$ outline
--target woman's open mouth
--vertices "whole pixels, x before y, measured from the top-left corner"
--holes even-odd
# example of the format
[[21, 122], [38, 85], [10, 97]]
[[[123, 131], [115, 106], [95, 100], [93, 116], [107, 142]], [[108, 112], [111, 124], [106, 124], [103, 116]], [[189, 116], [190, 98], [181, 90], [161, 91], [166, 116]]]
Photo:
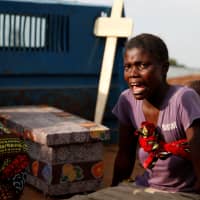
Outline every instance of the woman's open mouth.
[[129, 84], [133, 94], [136, 95], [140, 95], [144, 94], [144, 93], [146, 86], [145, 88], [144, 84], [139, 83], [135, 83], [133, 82]]

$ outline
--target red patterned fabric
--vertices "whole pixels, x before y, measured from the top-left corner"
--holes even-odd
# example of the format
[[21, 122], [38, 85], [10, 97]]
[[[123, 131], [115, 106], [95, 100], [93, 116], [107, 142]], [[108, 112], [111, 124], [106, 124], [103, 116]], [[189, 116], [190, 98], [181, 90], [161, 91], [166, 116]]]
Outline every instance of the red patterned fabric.
[[1, 180], [10, 178], [23, 171], [27, 168], [29, 164], [29, 160], [28, 156], [24, 154], [25, 155], [17, 155], [13, 161], [7, 166], [2, 170], [0, 178]]
[[156, 130], [156, 128], [153, 123], [151, 123], [146, 121], [141, 123], [141, 128], [135, 131], [135, 135], [139, 135], [139, 143], [140, 147], [144, 149], [144, 151], [148, 152], [149, 153], [148, 158], [144, 161], [143, 166], [145, 169], [148, 168], [152, 168], [155, 164], [158, 159], [165, 159], [171, 155], [172, 154], [178, 156], [180, 156], [186, 159], [191, 159], [190, 157], [190, 153], [191, 149], [187, 139], [183, 139], [176, 141], [168, 143], [167, 143], [160, 138], [158, 133]]

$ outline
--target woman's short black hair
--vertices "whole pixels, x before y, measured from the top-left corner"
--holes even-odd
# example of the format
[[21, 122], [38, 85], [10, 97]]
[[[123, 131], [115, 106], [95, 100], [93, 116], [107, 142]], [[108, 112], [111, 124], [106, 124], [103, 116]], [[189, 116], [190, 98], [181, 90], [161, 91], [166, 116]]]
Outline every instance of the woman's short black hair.
[[159, 63], [168, 62], [169, 59], [168, 54], [168, 50], [166, 45], [163, 40], [159, 37], [151, 34], [145, 33], [144, 33], [134, 37], [129, 40], [128, 41], [125, 46], [125, 51], [134, 48], [138, 48], [142, 49], [146, 52], [153, 56], [155, 60], [159, 62]]

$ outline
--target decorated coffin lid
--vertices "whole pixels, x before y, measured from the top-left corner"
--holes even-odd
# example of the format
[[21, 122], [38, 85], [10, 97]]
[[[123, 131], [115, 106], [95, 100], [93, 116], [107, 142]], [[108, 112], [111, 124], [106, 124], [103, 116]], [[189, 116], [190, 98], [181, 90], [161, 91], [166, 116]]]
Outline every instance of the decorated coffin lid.
[[54, 107], [44, 106], [19, 106], [15, 107], [0, 107], [0, 121], [9, 129], [15, 133], [21, 135], [26, 139], [29, 139], [40, 144], [44, 144], [49, 146], [62, 145], [74, 143], [80, 143], [93, 141], [97, 140], [101, 141], [109, 139], [109, 129], [106, 127], [87, 120], [67, 112], [61, 110]]

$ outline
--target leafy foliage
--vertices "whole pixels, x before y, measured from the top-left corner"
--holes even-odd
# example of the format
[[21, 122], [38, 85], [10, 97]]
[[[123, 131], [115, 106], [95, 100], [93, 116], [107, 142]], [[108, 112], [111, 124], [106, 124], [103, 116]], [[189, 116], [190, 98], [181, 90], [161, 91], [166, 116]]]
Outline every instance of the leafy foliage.
[[178, 63], [176, 59], [175, 58], [171, 58], [170, 57], [169, 62], [170, 65], [176, 67], [185, 68], [187, 67], [183, 64]]

